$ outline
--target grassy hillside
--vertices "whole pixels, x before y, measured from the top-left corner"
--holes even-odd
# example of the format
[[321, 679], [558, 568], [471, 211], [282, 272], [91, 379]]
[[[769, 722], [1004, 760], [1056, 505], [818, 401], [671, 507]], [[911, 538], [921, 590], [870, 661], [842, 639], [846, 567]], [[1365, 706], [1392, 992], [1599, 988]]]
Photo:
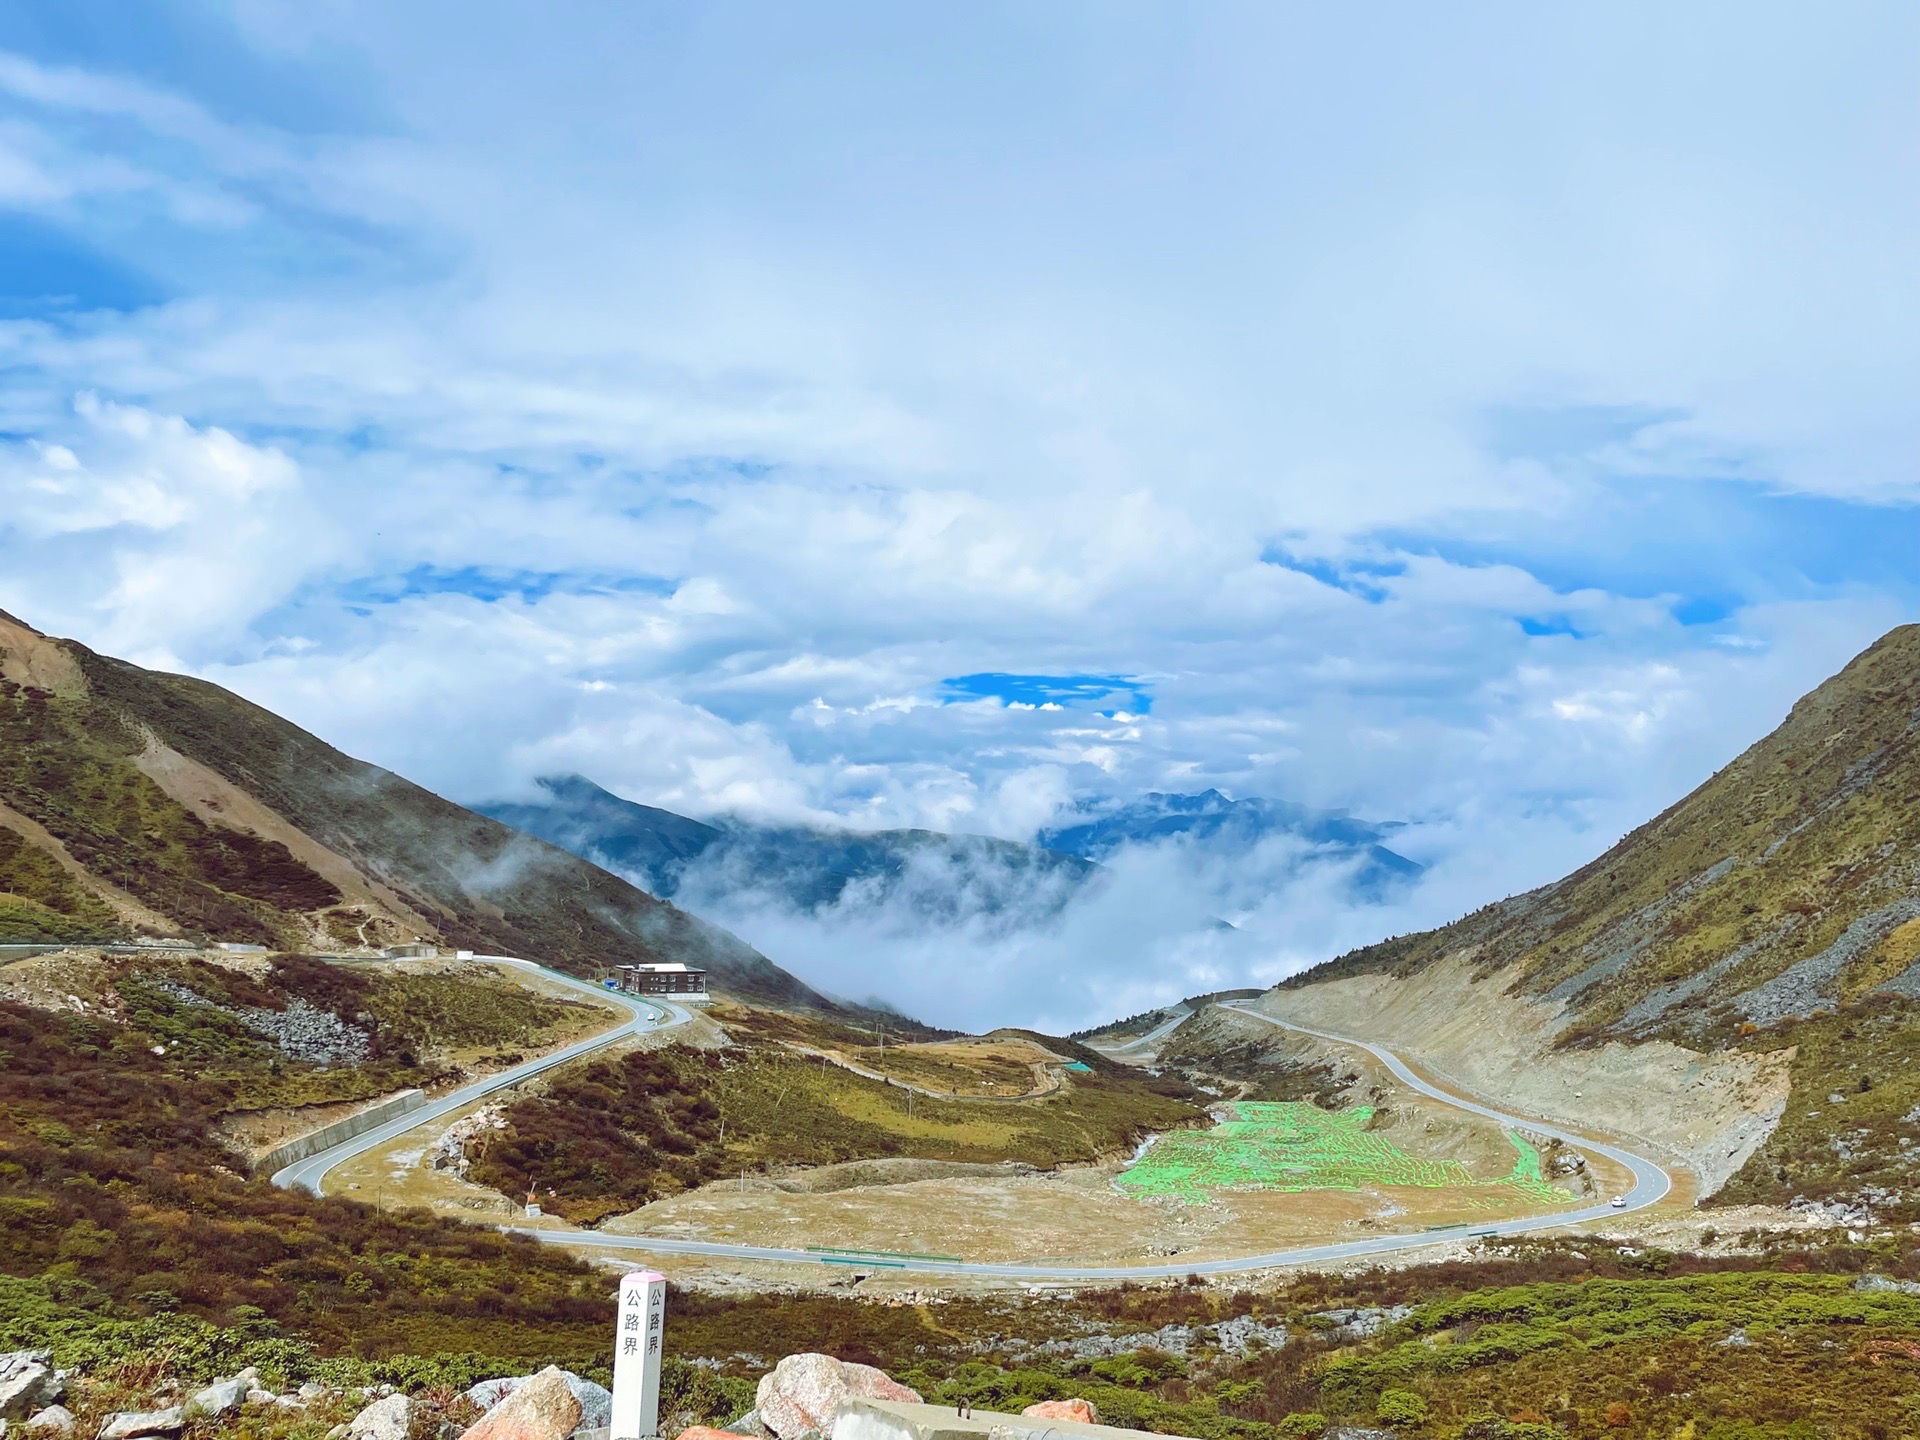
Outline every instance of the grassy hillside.
[[[88, 875], [132, 896], [154, 912], [177, 917], [224, 938], [271, 945], [296, 944], [306, 933], [296, 916], [338, 903], [341, 892], [274, 841], [203, 823], [131, 763], [144, 747], [143, 737], [122, 711], [85, 688], [64, 695], [0, 677], [0, 801], [52, 836]], [[103, 894], [28, 835], [0, 828], [0, 883], [9, 895], [0, 919], [8, 938], [112, 938], [125, 926]]]
[[[1588, 1241], [1515, 1244], [1469, 1260], [1350, 1275], [1293, 1274], [1256, 1292], [1182, 1284], [1079, 1291], [1024, 1304], [989, 1295], [957, 1296], [937, 1307], [880, 1306], [824, 1297], [687, 1297], [674, 1343], [734, 1375], [757, 1373], [750, 1358], [815, 1347], [884, 1367], [937, 1402], [1015, 1411], [1036, 1400], [1086, 1396], [1111, 1423], [1215, 1440], [1307, 1440], [1350, 1425], [1426, 1440], [1874, 1440], [1911, 1433], [1920, 1408], [1920, 1369], [1910, 1357], [1920, 1329], [1920, 1298], [1899, 1288], [1917, 1269], [1893, 1247], [1779, 1248], [1702, 1259]], [[1260, 1339], [1235, 1347], [1217, 1327], [1250, 1320]], [[1363, 1317], [1370, 1334], [1341, 1328]]]
[[1565, 1004], [1561, 1046], [1665, 1038], [1693, 1049], [1792, 1050], [1792, 1097], [1783, 1126], [1728, 1187], [1722, 1199], [1828, 1201], [1888, 1217], [1920, 1217], [1920, 1186], [1908, 1157], [1920, 1148], [1920, 1099], [1904, 1081], [1920, 1054], [1920, 645], [1920, 626], [1894, 630], [1794, 707], [1784, 723], [1683, 799], [1567, 878], [1476, 912], [1449, 926], [1367, 947], [1285, 982], [1292, 989], [1365, 972], [1406, 975], [1444, 957], [1462, 957], [1515, 992]]
[[146, 670], [43, 635], [0, 614], [0, 939], [107, 939], [128, 931], [194, 935], [299, 950], [421, 937], [484, 953], [520, 954], [586, 975], [618, 961], [679, 960], [708, 968], [721, 986], [780, 1002], [829, 1008], [828, 1003], [736, 938], [553, 846], [457, 806], [388, 772], [350, 757], [280, 718], [208, 682]]
[[320, 1201], [241, 1177], [213, 1134], [218, 1119], [246, 1098], [243, 1087], [208, 1063], [206, 1048], [186, 1042], [154, 1055], [154, 1033], [139, 1026], [0, 1003], [0, 1274], [38, 1282], [56, 1299], [109, 1301], [121, 1319], [180, 1313], [232, 1326], [265, 1320], [337, 1354], [482, 1350], [502, 1354], [595, 1351], [611, 1318], [605, 1284], [553, 1249], [419, 1214], [381, 1215], [352, 1201]]
[[[1680, 1256], [1588, 1238], [1509, 1245], [1459, 1262], [1340, 1276], [1285, 1273], [1253, 1292], [1196, 1284], [1023, 1294], [966, 1293], [905, 1304], [790, 1293], [670, 1295], [667, 1335], [676, 1408], [719, 1422], [749, 1403], [752, 1381], [783, 1354], [815, 1349], [882, 1366], [936, 1401], [1015, 1410], [1035, 1399], [1090, 1396], [1110, 1422], [1213, 1440], [1307, 1440], [1339, 1425], [1389, 1425], [1397, 1435], [1445, 1440], [1667, 1440], [1878, 1440], [1909, 1433], [1920, 1410], [1920, 1260], [1898, 1234], [1867, 1244], [1745, 1241], [1711, 1256]], [[606, 1380], [611, 1283], [556, 1249], [480, 1227], [274, 1190], [241, 1177], [214, 1129], [239, 1095], [188, 1039], [154, 1054], [155, 1032], [128, 1023], [0, 1001], [0, 1347], [53, 1346], [57, 1360], [133, 1386], [162, 1373], [199, 1381], [253, 1362], [293, 1383], [311, 1377], [459, 1385], [552, 1362]], [[291, 973], [261, 983], [278, 998], [327, 995]], [[310, 1437], [341, 1416], [316, 1411], [307, 1427], [259, 1432]], [[1254, 1343], [1229, 1343], [1234, 1323], [1252, 1322]], [[701, 1122], [696, 1107], [669, 1096], [664, 1107]], [[237, 981], [226, 1002], [266, 1001]], [[1361, 1315], [1368, 1333], [1341, 1328]]]
[[1920, 626], [1895, 629], [1795, 706], [1785, 722], [1689, 795], [1568, 878], [1476, 912], [1451, 926], [1366, 947], [1290, 983], [1301, 984], [1365, 970], [1404, 971], [1445, 955], [1467, 952], [1480, 973], [1509, 972], [1526, 992], [1568, 1000], [1580, 1022], [1568, 1038], [1669, 1035], [1690, 1044], [1823, 1009], [1881, 990], [1920, 996], [1920, 875], [1913, 859], [1920, 827]]
[[255, 1109], [370, 1099], [399, 1089], [458, 1078], [458, 1071], [441, 1058], [446, 1052], [484, 1046], [532, 1049], [600, 1012], [574, 1002], [540, 996], [514, 984], [468, 974], [410, 975], [343, 968], [311, 957], [287, 955], [258, 977], [185, 957], [114, 959], [107, 962], [108, 985], [96, 1008], [126, 1027], [140, 1042], [163, 1046], [168, 1056], [225, 1092], [230, 1108]]
[[915, 1096], [770, 1039], [775, 1034], [825, 1048], [844, 1028], [761, 1011], [764, 1029], [742, 1024], [739, 1007], [728, 1007], [726, 1021], [742, 1043], [718, 1053], [674, 1047], [570, 1066], [540, 1095], [521, 1100], [507, 1111], [508, 1128], [484, 1136], [470, 1177], [516, 1199], [535, 1187], [550, 1210], [588, 1224], [712, 1180], [751, 1170], [891, 1157], [977, 1162], [1022, 1161], [1044, 1167], [1092, 1159], [1129, 1148], [1145, 1133], [1199, 1122], [1205, 1115], [1184, 1086], [1102, 1063], [1104, 1072], [1076, 1076], [1057, 1093], [1026, 1101], [945, 1100]]

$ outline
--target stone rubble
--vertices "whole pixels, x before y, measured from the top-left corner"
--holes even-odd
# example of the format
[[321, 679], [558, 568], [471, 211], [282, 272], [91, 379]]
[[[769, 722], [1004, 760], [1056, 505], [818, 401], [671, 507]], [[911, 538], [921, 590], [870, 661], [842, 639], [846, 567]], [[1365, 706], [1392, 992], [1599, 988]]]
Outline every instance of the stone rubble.
[[1370, 1337], [1388, 1326], [1412, 1314], [1414, 1307], [1405, 1305], [1383, 1308], [1340, 1308], [1318, 1313], [1311, 1318], [1334, 1322], [1330, 1333], [1340, 1339], [1360, 1339]]
[[218, 1381], [197, 1391], [189, 1400], [186, 1407], [190, 1415], [195, 1417], [216, 1418], [244, 1404], [249, 1387], [247, 1380], [237, 1379]]
[[71, 1434], [75, 1425], [75, 1416], [63, 1405], [53, 1405], [34, 1414], [25, 1424], [26, 1430], [43, 1430], [59, 1435]]
[[231, 1015], [250, 1031], [268, 1040], [290, 1058], [327, 1066], [364, 1064], [371, 1052], [371, 1035], [297, 996], [282, 1010], [259, 1007], [234, 1007], [216, 1004], [180, 982], [163, 976], [150, 983], [183, 1005], [216, 1009]]
[[1860, 1275], [1855, 1281], [1854, 1288], [1857, 1292], [1869, 1293], [1878, 1292], [1888, 1292], [1912, 1295], [1920, 1295], [1920, 1282], [1898, 1280], [1886, 1275], [1874, 1273]]
[[1211, 1327], [1213, 1342], [1223, 1354], [1240, 1358], [1254, 1348], [1275, 1349], [1285, 1346], [1289, 1333], [1288, 1327], [1280, 1322], [1263, 1320], [1249, 1315], [1234, 1318]]
[[252, 1032], [270, 1041], [288, 1057], [326, 1067], [364, 1064], [371, 1052], [371, 1035], [345, 1022], [331, 1012], [319, 1008], [297, 996], [289, 1001], [284, 1010], [238, 1008], [231, 1013]]
[[1094, 1334], [1034, 1344], [1018, 1337], [991, 1337], [977, 1348], [983, 1353], [998, 1349], [1013, 1355], [1026, 1354], [1086, 1360], [1110, 1358], [1149, 1348], [1184, 1359], [1209, 1344], [1228, 1356], [1242, 1356], [1255, 1348], [1279, 1348], [1286, 1343], [1289, 1328], [1283, 1323], [1244, 1315], [1212, 1325], [1191, 1326], [1172, 1323], [1153, 1331], [1113, 1335]]
[[504, 1103], [486, 1106], [448, 1127], [428, 1150], [426, 1160], [431, 1168], [452, 1171], [461, 1178], [465, 1179], [472, 1164], [468, 1148], [484, 1136], [507, 1128]]

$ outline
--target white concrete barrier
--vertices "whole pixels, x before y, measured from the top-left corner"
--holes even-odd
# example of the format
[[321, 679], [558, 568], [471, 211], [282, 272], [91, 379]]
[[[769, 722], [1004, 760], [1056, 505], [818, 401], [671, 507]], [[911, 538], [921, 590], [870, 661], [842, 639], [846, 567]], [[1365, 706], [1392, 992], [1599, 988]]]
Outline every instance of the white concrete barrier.
[[331, 1124], [285, 1142], [257, 1158], [252, 1167], [255, 1173], [271, 1175], [288, 1165], [360, 1135], [388, 1121], [422, 1107], [428, 1102], [425, 1093], [416, 1088], [403, 1091]]
[[[951, 1407], [849, 1398], [839, 1404], [830, 1440], [1142, 1440], [1143, 1432], [1080, 1422], [973, 1411], [963, 1418]], [[1177, 1437], [1156, 1437], [1156, 1440], [1177, 1440]]]

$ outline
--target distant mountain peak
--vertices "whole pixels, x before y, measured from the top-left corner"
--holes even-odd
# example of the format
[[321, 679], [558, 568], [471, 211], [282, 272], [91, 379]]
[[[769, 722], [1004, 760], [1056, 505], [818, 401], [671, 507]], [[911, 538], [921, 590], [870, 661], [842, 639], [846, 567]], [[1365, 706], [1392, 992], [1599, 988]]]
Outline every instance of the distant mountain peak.
[[1102, 860], [1130, 844], [1190, 843], [1221, 849], [1249, 848], [1273, 836], [1288, 835], [1335, 856], [1348, 855], [1361, 860], [1361, 890], [1374, 890], [1417, 876], [1424, 868], [1383, 844], [1399, 822], [1376, 823], [1356, 819], [1346, 810], [1318, 810], [1293, 802], [1254, 797], [1236, 800], [1211, 787], [1194, 794], [1151, 792], [1132, 800], [1103, 796], [1084, 797], [1075, 801], [1061, 821], [1039, 833], [1039, 841], [1050, 848], [1094, 860]]
[[538, 780], [547, 800], [486, 805], [484, 813], [631, 879], [662, 899], [694, 893], [708, 901], [754, 895], [812, 913], [836, 906], [854, 887], [867, 899], [903, 898], [935, 920], [955, 918], [961, 911], [989, 913], [1020, 902], [1054, 910], [1098, 869], [1084, 859], [993, 837], [911, 829], [865, 831], [798, 825], [773, 825], [730, 816], [710, 823], [623, 799], [578, 774]]

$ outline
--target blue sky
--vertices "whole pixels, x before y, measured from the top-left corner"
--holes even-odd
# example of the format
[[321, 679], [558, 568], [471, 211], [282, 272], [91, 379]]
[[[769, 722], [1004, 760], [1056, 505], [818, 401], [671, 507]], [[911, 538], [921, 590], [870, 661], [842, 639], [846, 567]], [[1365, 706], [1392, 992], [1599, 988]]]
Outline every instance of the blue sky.
[[510, 793], [540, 771], [575, 768], [634, 798], [681, 809], [1030, 834], [1074, 794], [1217, 787], [1412, 821], [1403, 846], [1435, 868], [1412, 911], [1357, 920], [1321, 905], [1273, 944], [1289, 958], [1447, 914], [1565, 871], [1707, 775], [1876, 634], [1916, 615], [1920, 187], [1910, 5], [1433, 6], [700, 4], [414, 5], [19, 3], [0, 8], [0, 602], [43, 628], [229, 684], [347, 747], [466, 800]]

